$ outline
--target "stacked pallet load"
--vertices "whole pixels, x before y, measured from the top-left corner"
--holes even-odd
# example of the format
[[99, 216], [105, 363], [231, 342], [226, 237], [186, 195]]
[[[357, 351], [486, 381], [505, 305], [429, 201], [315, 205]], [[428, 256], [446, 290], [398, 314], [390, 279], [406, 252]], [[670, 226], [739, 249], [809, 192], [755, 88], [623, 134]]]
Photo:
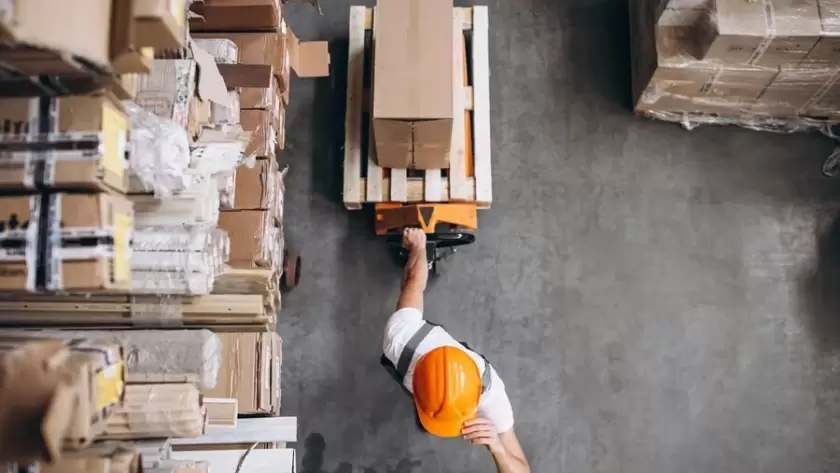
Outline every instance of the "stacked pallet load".
[[840, 30], [840, 8], [835, 0], [765, 0], [750, 2], [739, 0], [647, 0], [631, 3], [632, 80], [636, 113], [657, 119], [678, 122], [689, 128], [705, 123], [734, 124], [761, 130], [798, 130], [822, 127], [840, 122], [840, 51], [837, 47]]

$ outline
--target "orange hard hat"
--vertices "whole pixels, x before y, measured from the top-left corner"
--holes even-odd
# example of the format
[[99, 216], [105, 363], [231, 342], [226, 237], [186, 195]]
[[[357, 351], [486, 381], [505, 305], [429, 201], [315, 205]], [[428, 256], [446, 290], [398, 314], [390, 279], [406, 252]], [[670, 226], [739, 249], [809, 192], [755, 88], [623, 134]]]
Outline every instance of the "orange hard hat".
[[464, 350], [449, 346], [434, 349], [421, 357], [416, 366], [413, 377], [413, 391], [418, 417], [423, 427], [431, 434], [442, 437], [456, 437], [460, 435], [464, 422], [476, 417], [482, 389], [481, 378], [477, 364]]

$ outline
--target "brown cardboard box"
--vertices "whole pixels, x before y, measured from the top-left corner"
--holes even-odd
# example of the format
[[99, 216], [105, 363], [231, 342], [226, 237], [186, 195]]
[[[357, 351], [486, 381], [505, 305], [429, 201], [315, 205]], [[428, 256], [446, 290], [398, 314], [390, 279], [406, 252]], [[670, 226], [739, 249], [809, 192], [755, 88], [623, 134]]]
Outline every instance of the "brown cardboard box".
[[279, 396], [278, 373], [280, 361], [280, 345], [279, 336], [275, 333], [219, 333], [222, 340], [222, 362], [217, 386], [212, 389], [206, 389], [201, 392], [208, 397], [224, 397], [237, 399], [240, 414], [272, 413], [279, 411]]
[[822, 88], [811, 101], [811, 102], [806, 108], [803, 114], [810, 117], [835, 120], [840, 119], [840, 74], [835, 74]]
[[194, 2], [191, 7], [191, 11], [195, 12], [201, 18], [190, 18], [190, 31], [276, 31], [281, 17], [281, 9], [279, 0], [204, 0], [204, 2]]
[[275, 149], [277, 140], [275, 126], [270, 112], [266, 110], [242, 110], [240, 114], [240, 122], [243, 130], [252, 133], [251, 138], [244, 152], [245, 156], [251, 156], [262, 157], [273, 159], [276, 155]]
[[61, 342], [53, 341], [28, 344], [0, 355], [0, 458], [11, 461], [26, 462], [41, 460], [54, 460], [60, 456], [64, 439], [71, 425], [73, 407], [76, 401], [76, 389], [71, 380], [61, 375], [60, 368], [70, 354]]
[[240, 109], [245, 110], [253, 109], [256, 110], [274, 110], [280, 100], [281, 95], [278, 91], [278, 83], [275, 78], [274, 86], [265, 88], [242, 88], [238, 89], [240, 93]]
[[[80, 292], [102, 290], [127, 290], [130, 285], [129, 255], [130, 251], [129, 235], [133, 225], [132, 203], [122, 196], [107, 194], [43, 194], [35, 196], [9, 196], [0, 198], [0, 236], [6, 243], [0, 255], [0, 291], [59, 291]], [[40, 218], [44, 212], [49, 216], [44, 219]]]
[[[717, 60], [724, 64], [746, 64], [769, 67], [788, 66], [796, 66], [803, 60], [820, 37], [821, 31], [821, 24], [817, 0], [770, 0], [773, 9], [768, 9], [763, 2], [751, 2], [740, 0], [717, 0], [715, 4], [718, 35], [709, 46], [703, 58], [707, 60]], [[767, 25], [773, 25], [772, 29]]]
[[452, 130], [453, 106], [453, 35], [452, 28], [453, 0], [379, 0], [376, 9], [376, 40], [374, 45], [373, 100], [373, 127], [378, 161], [381, 167], [429, 169], [448, 167]]
[[[112, 190], [123, 191], [127, 188], [127, 178], [125, 172], [125, 151], [128, 129], [128, 121], [122, 106], [110, 95], [72, 96], [57, 98], [26, 98], [0, 99], [0, 125], [11, 132], [0, 137], [0, 150], [9, 152], [0, 155], [0, 189], [33, 190], [42, 186], [53, 189], [68, 190]], [[58, 119], [53, 128], [51, 137], [56, 138], [58, 133], [66, 134], [61, 141], [97, 144], [93, 149], [63, 149], [50, 153], [33, 153], [27, 151], [36, 147], [44, 148], [44, 142], [24, 140], [27, 134], [36, 135], [49, 123], [39, 107], [56, 110]], [[45, 172], [36, 172], [36, 166], [44, 165]]]
[[821, 26], [821, 37], [802, 62], [801, 65], [817, 67], [832, 67], [840, 65], [840, 0], [817, 0], [818, 2]]
[[185, 46], [186, 34], [185, 28], [186, 18], [183, 0], [134, 0], [134, 17], [136, 24], [136, 41], [138, 46], [147, 46], [161, 49], [172, 48], [181, 48]]
[[105, 419], [122, 400], [125, 378], [122, 349], [119, 345], [95, 344], [79, 338], [72, 344], [24, 333], [0, 337], [0, 356], [2, 363], [0, 378], [0, 421], [0, 458], [22, 461], [41, 460], [55, 460], [65, 448], [76, 449], [86, 446], [104, 429]]
[[[65, 0], [27, 0], [15, 2], [0, 9], [0, 39], [17, 42], [79, 56], [101, 66], [108, 66], [110, 58], [110, 37], [112, 0], [87, 0], [83, 2], [69, 2]], [[27, 72], [35, 74], [35, 70]]]
[[113, 3], [110, 41], [111, 53], [111, 64], [115, 72], [119, 74], [134, 73], [149, 73], [155, 52], [150, 48], [143, 48], [138, 44], [136, 24], [133, 17], [134, 4], [143, 3], [139, 0], [115, 0]]
[[838, 69], [813, 69], [798, 68], [794, 69], [782, 69], [758, 99], [751, 109], [752, 112], [775, 117], [790, 117], [799, 115], [810, 105], [818, 99], [821, 91], [825, 90], [825, 85], [838, 73]]
[[219, 227], [227, 232], [230, 239], [230, 248], [229, 265], [234, 268], [270, 267], [272, 263], [272, 257], [277, 245], [275, 228], [269, 211], [263, 210], [245, 210], [237, 211], [220, 211]]
[[277, 189], [276, 177], [277, 169], [276, 159], [262, 159], [257, 161], [254, 167], [240, 166], [236, 169], [235, 184], [235, 196], [233, 210], [268, 210], [272, 202]]

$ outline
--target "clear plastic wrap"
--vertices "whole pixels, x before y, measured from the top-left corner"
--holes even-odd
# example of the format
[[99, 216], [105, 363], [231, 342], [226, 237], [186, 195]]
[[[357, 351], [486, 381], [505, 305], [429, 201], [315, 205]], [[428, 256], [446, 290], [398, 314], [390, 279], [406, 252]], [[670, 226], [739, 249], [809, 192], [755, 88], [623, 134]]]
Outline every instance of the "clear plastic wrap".
[[235, 192], [236, 188], [236, 169], [232, 170], [233, 171], [219, 173], [216, 177], [218, 192], [219, 190], [220, 210], [226, 210], [233, 209], [236, 196]]
[[228, 235], [224, 231], [214, 227], [202, 225], [184, 226], [167, 226], [141, 227], [136, 229], [132, 245], [131, 269], [132, 273], [132, 289], [134, 294], [159, 294], [202, 295], [211, 293], [214, 280], [223, 269], [228, 257], [229, 247]]
[[167, 197], [159, 197], [151, 195], [132, 195], [128, 197], [134, 204], [136, 226], [199, 225], [212, 225], [217, 222], [219, 213], [219, 196], [218, 185], [215, 178], [201, 177], [195, 172], [195, 183], [189, 189]]
[[[147, 111], [133, 102], [122, 102], [128, 113], [131, 124], [131, 140], [129, 144], [129, 166], [142, 191], [151, 192], [160, 196], [167, 196], [191, 186], [196, 178], [188, 172], [191, 163], [190, 142], [184, 127], [170, 119], [162, 118]], [[133, 184], [132, 187], [137, 188], [138, 184]]]
[[237, 64], [239, 52], [235, 42], [226, 38], [193, 38], [193, 42], [211, 55], [218, 64]]
[[40, 473], [142, 473], [142, 469], [139, 454], [132, 445], [120, 442], [109, 442], [105, 443], [99, 443], [80, 451], [66, 452], [58, 462], [38, 464], [36, 471]]
[[86, 338], [96, 342], [121, 345], [124, 351], [125, 377], [127, 383], [182, 383], [187, 382], [196, 384], [203, 389], [213, 388], [216, 384], [221, 360], [221, 339], [214, 333], [208, 330], [134, 330], [112, 331], [65, 331], [46, 330], [34, 332], [0, 331], [0, 338], [15, 333], [23, 335], [54, 338], [67, 341]]
[[735, 124], [758, 130], [786, 132], [823, 128], [840, 120], [840, 85], [837, 80], [840, 67], [839, 7], [837, 0], [758, 0], [754, 1], [732, 0], [670, 0], [665, 7], [661, 1], [644, 0], [631, 3], [631, 28], [633, 85], [636, 113], [654, 118], [678, 122], [690, 129], [702, 124]]
[[210, 465], [206, 462], [179, 460], [168, 460], [159, 462], [153, 466], [144, 469], [144, 473], [210, 473]]
[[101, 440], [123, 440], [165, 438], [170, 437], [179, 438], [198, 437], [204, 433], [204, 411], [199, 390], [193, 384], [182, 383], [178, 384], [131, 384], [127, 385], [123, 404], [114, 411], [107, 421]]
[[211, 108], [210, 123], [216, 125], [221, 124], [236, 125], [240, 125], [240, 95], [238, 91], [234, 90], [228, 90], [229, 100], [229, 105], [224, 105], [216, 104], [215, 102], [211, 103]]

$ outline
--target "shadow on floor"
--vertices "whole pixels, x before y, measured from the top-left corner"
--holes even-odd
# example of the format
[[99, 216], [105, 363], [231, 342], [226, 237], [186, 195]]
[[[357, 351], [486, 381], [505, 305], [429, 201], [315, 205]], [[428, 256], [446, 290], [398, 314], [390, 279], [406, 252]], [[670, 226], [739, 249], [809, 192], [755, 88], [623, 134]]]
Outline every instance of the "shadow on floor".
[[807, 317], [805, 321], [811, 332], [817, 347], [821, 353], [834, 353], [840, 351], [840, 215], [835, 215], [824, 225], [817, 225], [817, 252], [813, 271], [804, 280], [803, 288], [800, 292], [800, 299], [803, 305], [803, 314]]

